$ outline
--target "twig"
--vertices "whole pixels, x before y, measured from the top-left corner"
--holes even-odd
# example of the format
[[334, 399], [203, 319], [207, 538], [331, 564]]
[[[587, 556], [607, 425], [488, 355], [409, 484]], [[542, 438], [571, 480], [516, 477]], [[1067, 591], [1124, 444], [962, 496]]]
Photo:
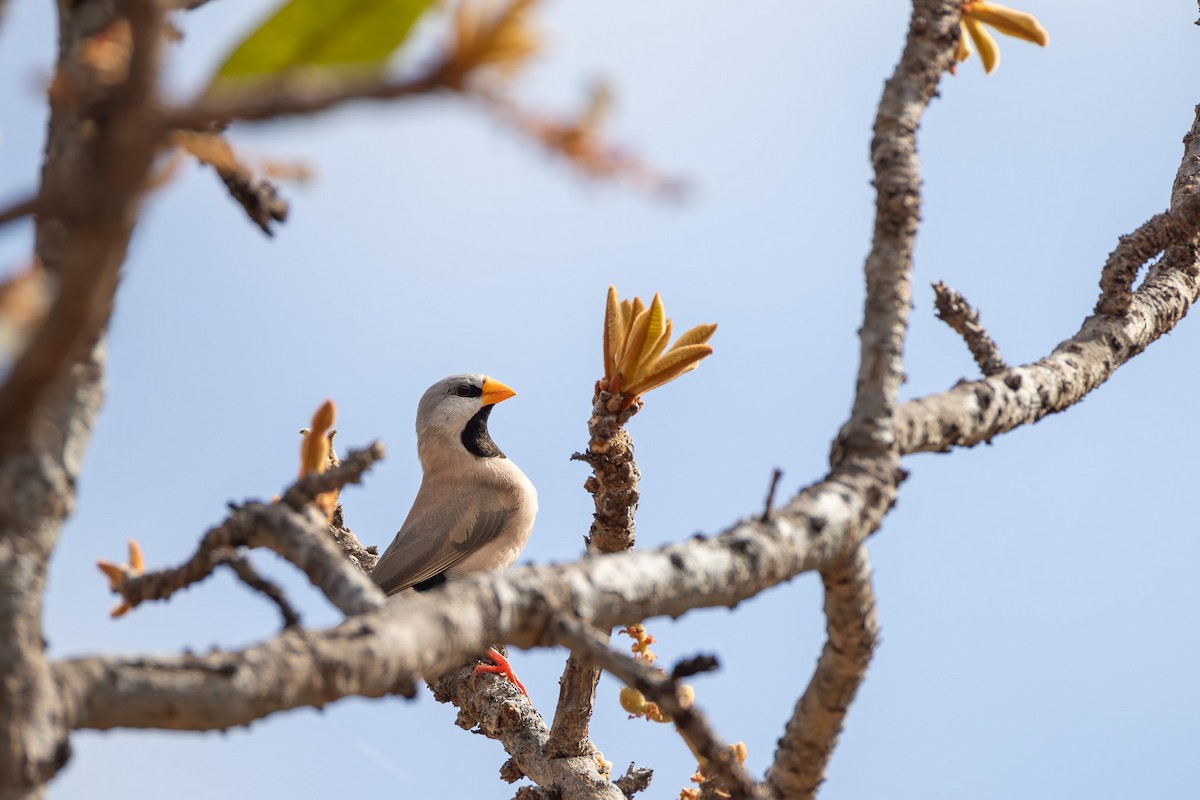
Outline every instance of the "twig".
[[694, 751], [703, 757], [734, 800], [751, 800], [765, 796], [758, 785], [746, 772], [743, 766], [713, 730], [707, 719], [696, 707], [681, 700], [678, 692], [680, 684], [675, 676], [666, 676], [643, 662], [611, 650], [606, 639], [588, 625], [560, 614], [550, 626], [550, 639], [570, 649], [580, 658], [606, 670], [643, 694], [669, 715], [680, 734]]
[[115, 588], [131, 608], [145, 601], [166, 599], [176, 592], [208, 577], [216, 567], [228, 559], [223, 555], [232, 547], [266, 547], [275, 551], [302, 570], [338, 608], [348, 615], [358, 614], [383, 606], [383, 595], [358, 564], [348, 561], [342, 548], [329, 534], [329, 528], [307, 504], [318, 494], [360, 481], [365, 471], [384, 454], [383, 446], [377, 442], [364, 449], [351, 451], [339, 464], [323, 473], [311, 473], [300, 478], [284, 492], [282, 503], [267, 505], [254, 502], [232, 507], [230, 516], [204, 535], [195, 553], [180, 566], [129, 578]]
[[446, 674], [429, 684], [437, 701], [453, 703], [460, 710], [455, 724], [467, 730], [474, 730], [500, 742], [511, 757], [501, 769], [501, 777], [510, 783], [527, 776], [546, 792], [565, 798], [578, 798], [589, 800], [621, 800], [626, 796], [601, 768], [595, 748], [577, 756], [560, 758], [551, 756], [546, 749], [549, 732], [541, 715], [510, 682], [503, 680], [474, 680], [473, 666], [465, 666]]
[[165, 110], [161, 123], [166, 130], [208, 131], [214, 126], [234, 121], [251, 122], [266, 121], [283, 117], [313, 114], [355, 100], [391, 100], [428, 94], [449, 88], [444, 64], [438, 63], [417, 78], [400, 81], [379, 80], [335, 83], [307, 84], [287, 81], [253, 89], [226, 99], [202, 99], [191, 105]]
[[1157, 214], [1130, 234], [1120, 237], [1116, 247], [1109, 256], [1102, 271], [1100, 285], [1102, 294], [1096, 306], [1096, 313], [1117, 316], [1125, 314], [1132, 304], [1132, 285], [1141, 266], [1156, 255], [1173, 246], [1189, 243], [1200, 233], [1200, 194], [1187, 194], [1166, 212]]
[[763, 511], [759, 518], [764, 523], [769, 522], [771, 518], [777, 487], [782, 475], [782, 470], [778, 468], [773, 468], [768, 492], [765, 501]]
[[825, 771], [842, 730], [846, 713], [866, 675], [877, 641], [878, 627], [866, 546], [859, 548], [849, 563], [822, 572], [825, 595], [827, 640], [809, 684], [797, 703], [778, 747], [766, 781], [775, 796], [811, 800], [825, 778]]
[[212, 553], [215, 562], [229, 567], [246, 586], [264, 595], [274, 602], [280, 611], [285, 629], [299, 625], [301, 621], [300, 615], [288, 601], [282, 589], [275, 583], [261, 576], [247, 559], [241, 556], [233, 548], [219, 548]]
[[43, 199], [37, 194], [15, 202], [0, 210], [0, 226], [39, 213], [44, 206]]
[[382, 443], [377, 441], [364, 448], [350, 451], [338, 464], [320, 473], [309, 473], [300, 478], [283, 493], [282, 502], [298, 510], [321, 494], [340, 489], [347, 485], [360, 483], [364, 474], [378, 461], [385, 457], [386, 451]]
[[627, 798], [631, 798], [638, 792], [646, 790], [650, 785], [653, 775], [653, 770], [645, 767], [638, 767], [631, 763], [623, 776], [615, 781], [616, 785]]
[[962, 294], [940, 281], [933, 284], [935, 295], [935, 306], [939, 319], [945, 322], [963, 338], [976, 362], [985, 376], [995, 375], [1008, 369], [1008, 365], [1001, 357], [997, 346], [982, 326], [978, 311], [970, 305]]

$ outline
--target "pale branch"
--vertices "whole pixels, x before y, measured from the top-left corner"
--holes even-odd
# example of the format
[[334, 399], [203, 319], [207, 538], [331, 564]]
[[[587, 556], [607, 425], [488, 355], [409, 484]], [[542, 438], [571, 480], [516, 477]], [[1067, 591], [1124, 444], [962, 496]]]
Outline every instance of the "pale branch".
[[766, 782], [775, 796], [808, 800], [815, 796], [825, 777], [825, 771], [842, 730], [846, 713], [865, 677], [878, 639], [878, 628], [867, 548], [861, 545], [849, 561], [822, 571], [825, 599], [827, 640], [809, 684], [794, 709], [767, 775]]
[[985, 377], [996, 375], [1008, 369], [1008, 365], [1000, 355], [999, 349], [982, 325], [978, 311], [970, 305], [963, 295], [939, 280], [933, 284], [937, 316], [962, 337], [974, 359]]
[[231, 548], [219, 548], [213, 552], [214, 559], [219, 563], [229, 567], [239, 580], [249, 588], [264, 595], [276, 605], [280, 612], [284, 629], [300, 625], [301, 617], [288, 600], [281, 587], [260, 575], [250, 562]]
[[[898, 408], [896, 426], [897, 443], [902, 453], [946, 451], [957, 446], [975, 446], [1008, 431], [1069, 408], [1105, 382], [1115, 370], [1172, 329], [1184, 317], [1200, 295], [1200, 275], [1195, 248], [1191, 243], [1168, 249], [1165, 257], [1152, 266], [1145, 280], [1133, 294], [1129, 308], [1121, 317], [1096, 314], [1087, 318], [1075, 335], [1058, 345], [1051, 354], [1035, 362], [1010, 369], [1005, 375], [959, 384], [944, 392], [907, 402]], [[1184, 155], [1172, 188], [1172, 210], [1200, 192], [1200, 107], [1184, 143]]]
[[[231, 653], [217, 652], [204, 656], [101, 656], [56, 663], [72, 728], [148, 727], [205, 730], [242, 725], [277, 712], [354, 695], [374, 697], [396, 692], [398, 686], [411, 687], [420, 677], [441, 675], [496, 643], [536, 647], [557, 614], [570, 611], [596, 625], [610, 627], [663, 615], [678, 616], [694, 608], [734, 605], [796, 575], [844, 559], [879, 524], [887, 505], [885, 492], [866, 471], [843, 472], [807, 489], [775, 515], [770, 525], [747, 519], [716, 538], [696, 538], [668, 547], [585, 558], [571, 564], [471, 575], [445, 584], [436, 591], [393, 597], [385, 608], [349, 619], [326, 631], [286, 631], [270, 641]], [[164, 721], [162, 707], [178, 710]]]
[[871, 150], [876, 196], [876, 210], [872, 246], [865, 262], [866, 298], [860, 336], [860, 361], [853, 409], [835, 447], [835, 462], [849, 452], [890, 457], [894, 452], [893, 419], [898, 391], [903, 379], [903, 348], [911, 303], [911, 274], [914, 243], [920, 220], [920, 172], [916, 149], [916, 134], [922, 116], [952, 62], [960, 33], [961, 0], [914, 0], [910, 27], [899, 64], [885, 86], [875, 121]]
[[297, 511], [284, 505], [250, 502], [233, 508], [226, 520], [205, 533], [195, 554], [180, 566], [128, 578], [113, 589], [132, 607], [149, 600], [161, 600], [209, 576], [220, 562], [212, 553], [220, 548], [263, 547], [273, 550], [300, 569], [325, 596], [346, 615], [355, 615], [381, 608], [385, 599], [383, 593], [370, 579], [345, 557], [329, 536], [328, 527], [315, 509]]
[[460, 709], [456, 724], [467, 730], [474, 730], [500, 742], [511, 757], [501, 769], [501, 777], [510, 783], [528, 777], [549, 793], [565, 798], [578, 798], [582, 800], [623, 800], [623, 793], [611, 780], [595, 748], [576, 756], [555, 757], [546, 750], [549, 732], [542, 717], [526, 698], [507, 680], [490, 677], [475, 679], [471, 665], [446, 674], [431, 684], [435, 698], [441, 702], [451, 702]]
[[1119, 316], [1129, 311], [1133, 301], [1132, 286], [1138, 272], [1147, 261], [1171, 247], [1186, 244], [1194, 240], [1200, 230], [1200, 194], [1187, 194], [1172, 204], [1170, 209], [1153, 217], [1130, 234], [1120, 237], [1116, 247], [1109, 256], [1102, 271], [1100, 285], [1102, 294], [1095, 308], [1097, 314]]
[[[620, 412], [609, 411], [608, 404], [611, 394], [597, 385], [593, 399], [593, 411], [588, 423], [589, 442], [587, 452], [572, 455], [572, 459], [584, 461], [592, 467], [594, 473], [585, 482], [584, 487], [593, 497], [595, 512], [585, 544], [588, 553], [613, 553], [632, 549], [636, 538], [635, 516], [639, 498], [638, 483], [640, 476], [634, 457], [633, 440], [623, 425], [642, 407], [639, 400]], [[583, 753], [590, 747], [589, 730], [600, 672], [595, 666], [582, 663], [572, 651], [568, 656], [560, 681], [560, 692], [550, 734], [549, 752], [566, 757]]]
[[672, 718], [672, 722], [691, 750], [701, 758], [704, 769], [714, 775], [734, 800], [752, 800], [765, 795], [737, 758], [715, 732], [703, 713], [680, 695], [680, 684], [677, 676], [667, 676], [645, 662], [612, 650], [607, 640], [588, 625], [561, 614], [552, 624], [548, 633], [549, 642], [566, 646], [578, 657], [608, 671], [627, 685], [639, 691]]

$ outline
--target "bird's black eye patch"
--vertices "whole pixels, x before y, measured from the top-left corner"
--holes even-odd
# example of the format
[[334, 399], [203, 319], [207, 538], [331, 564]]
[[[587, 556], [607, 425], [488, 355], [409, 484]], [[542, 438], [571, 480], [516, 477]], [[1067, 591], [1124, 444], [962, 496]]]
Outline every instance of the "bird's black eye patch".
[[455, 386], [454, 393], [460, 397], [480, 397], [483, 393], [482, 388], [471, 384], [463, 383]]

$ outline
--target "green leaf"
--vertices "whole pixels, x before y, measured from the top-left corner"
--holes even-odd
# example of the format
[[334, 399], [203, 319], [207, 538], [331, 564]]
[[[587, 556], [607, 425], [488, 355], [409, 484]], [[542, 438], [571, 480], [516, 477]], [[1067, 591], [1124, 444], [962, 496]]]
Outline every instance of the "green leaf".
[[359, 74], [376, 74], [381, 71], [387, 59], [405, 40], [422, 13], [432, 4], [432, 0], [289, 0], [238, 45], [217, 71], [209, 88], [228, 85], [243, 79], [277, 77], [290, 70], [301, 67], [319, 67], [351, 70]]

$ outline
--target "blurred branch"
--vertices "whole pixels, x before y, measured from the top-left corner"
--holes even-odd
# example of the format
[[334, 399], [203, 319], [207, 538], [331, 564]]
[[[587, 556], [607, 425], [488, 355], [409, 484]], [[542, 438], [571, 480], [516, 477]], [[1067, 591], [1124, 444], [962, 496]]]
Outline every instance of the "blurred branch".
[[935, 295], [935, 305], [939, 319], [945, 322], [962, 337], [984, 376], [991, 376], [1007, 370], [1008, 366], [1000, 356], [998, 347], [982, 326], [979, 314], [960, 293], [940, 281], [933, 284]]
[[842, 730], [846, 713], [865, 677], [877, 642], [878, 629], [867, 549], [862, 545], [848, 563], [822, 571], [824, 589], [827, 640], [812, 678], [798, 702], [781, 738], [766, 781], [774, 796], [807, 800], [815, 796], [825, 777], [825, 771]]
[[364, 81], [337, 81], [283, 82], [256, 88], [229, 98], [200, 99], [191, 105], [165, 110], [161, 124], [168, 130], [210, 131], [215, 126], [220, 126], [233, 121], [258, 122], [293, 116], [315, 114], [355, 100], [388, 101], [435, 93], [449, 88], [444, 63], [438, 63], [415, 78], [398, 81], [383, 79]]

